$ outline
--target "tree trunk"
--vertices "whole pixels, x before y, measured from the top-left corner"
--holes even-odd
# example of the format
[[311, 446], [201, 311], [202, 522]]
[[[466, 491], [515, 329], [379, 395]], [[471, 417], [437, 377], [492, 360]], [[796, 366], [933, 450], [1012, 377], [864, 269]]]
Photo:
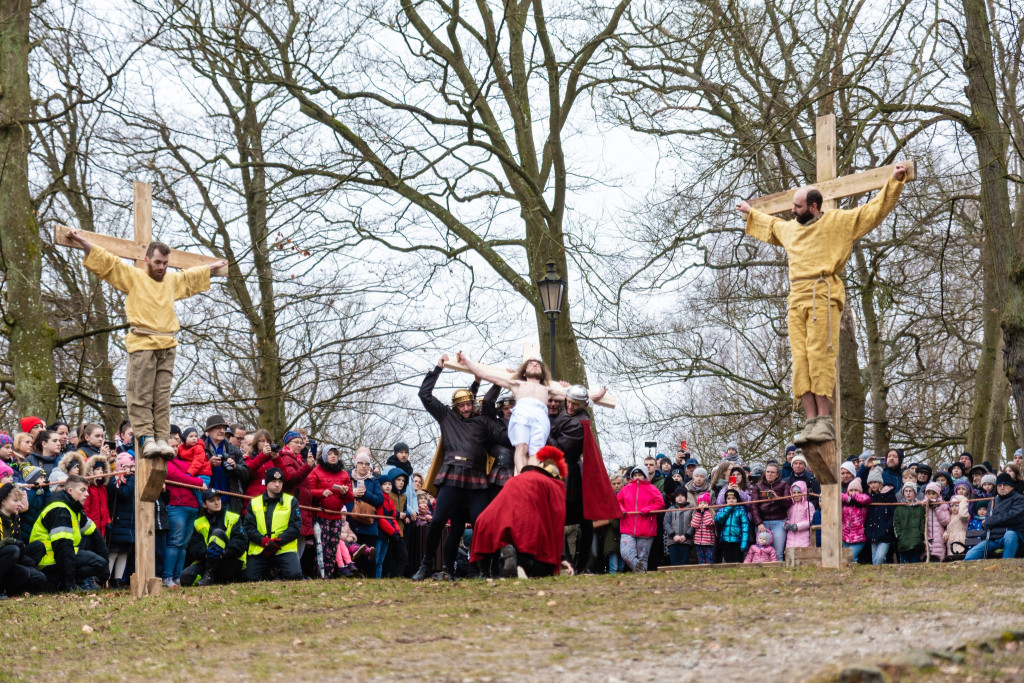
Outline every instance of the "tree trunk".
[[841, 442], [846, 453], [851, 455], [863, 452], [864, 448], [865, 422], [865, 407], [866, 391], [859, 366], [857, 341], [855, 335], [855, 326], [851, 308], [847, 306], [842, 314], [840, 328], [840, 382], [842, 419], [841, 420]]
[[[1002, 440], [1007, 409], [1010, 396], [1009, 382], [1004, 372], [995, 372], [991, 386], [989, 421], [986, 426], [985, 449], [980, 451], [970, 451], [975, 457], [976, 463], [985, 460], [994, 465], [1000, 463], [1003, 445]], [[1000, 341], [996, 356], [999, 361], [999, 367], [1002, 367], [1003, 345]]]
[[29, 35], [30, 2], [22, 0], [0, 0], [0, 144], [0, 250], [6, 295], [6, 330], [9, 335], [9, 357], [14, 385], [14, 393], [20, 415], [36, 415], [47, 421], [56, 419], [58, 394], [53, 359], [55, 331], [47, 322], [41, 292], [42, 250], [38, 227], [34, 216], [28, 180], [29, 129], [27, 124], [31, 111], [28, 63], [30, 46]]
[[980, 210], [994, 273], [995, 301], [1001, 303], [1001, 324], [1003, 332], [1005, 369], [1017, 409], [1018, 432], [1022, 432], [1020, 421], [1024, 415], [1024, 271], [1021, 258], [1022, 244], [1014, 229], [1009, 198], [1005, 132], [1001, 121], [997, 95], [999, 89], [995, 75], [992, 39], [985, 0], [963, 0], [967, 54], [963, 65], [967, 81], [966, 94], [971, 107], [971, 116], [966, 126], [976, 145], [980, 180]]
[[884, 351], [874, 299], [874, 279], [868, 269], [865, 256], [861, 245], [855, 245], [854, 250], [857, 266], [862, 278], [860, 295], [868, 348], [868, 370], [870, 383], [872, 423], [872, 449], [876, 455], [884, 455], [889, 449], [890, 432], [889, 428], [887, 395], [888, 389], [884, 379]]
[[983, 335], [981, 351], [976, 371], [974, 396], [967, 438], [967, 450], [973, 454], [981, 454], [987, 451], [986, 443], [992, 421], [990, 417], [992, 413], [992, 390], [996, 376], [1004, 374], [1002, 366], [997, 360], [1001, 360], [1002, 336], [1000, 328], [1000, 314], [996, 291], [995, 270], [986, 237], [983, 249], [983, 299], [981, 309], [983, 320]]

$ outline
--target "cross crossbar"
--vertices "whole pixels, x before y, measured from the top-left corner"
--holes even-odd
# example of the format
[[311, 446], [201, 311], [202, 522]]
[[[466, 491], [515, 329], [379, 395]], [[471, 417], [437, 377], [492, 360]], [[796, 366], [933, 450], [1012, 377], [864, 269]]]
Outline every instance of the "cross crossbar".
[[[139, 261], [145, 258], [148, 244], [140, 241], [120, 238], [94, 232], [79, 230], [81, 234], [94, 244], [119, 257]], [[169, 268], [184, 269], [214, 263], [221, 259], [214, 257], [172, 249], [168, 258]], [[70, 239], [67, 235], [71, 228], [61, 225], [56, 225], [54, 229], [54, 243], [58, 245], [75, 248], [80, 248], [77, 242]], [[212, 271], [212, 274], [224, 276], [228, 274], [227, 266]]]
[[[822, 193], [823, 200], [827, 202], [880, 189], [885, 186], [888, 179], [892, 174], [895, 164], [818, 182], [813, 185]], [[793, 197], [797, 190], [794, 189], [764, 196], [749, 200], [750, 207], [771, 215], [791, 211]], [[915, 166], [913, 161], [904, 161], [907, 168], [907, 181], [915, 180]]]
[[[599, 400], [594, 401], [595, 404], [600, 406], [614, 409], [617, 404], [617, 399], [608, 392]], [[444, 363], [444, 367], [470, 374], [474, 374], [467, 367], [454, 360], [449, 360]], [[481, 364], [486, 368], [495, 374], [511, 379], [514, 373], [502, 368]], [[560, 384], [553, 382], [547, 386], [564, 391]]]

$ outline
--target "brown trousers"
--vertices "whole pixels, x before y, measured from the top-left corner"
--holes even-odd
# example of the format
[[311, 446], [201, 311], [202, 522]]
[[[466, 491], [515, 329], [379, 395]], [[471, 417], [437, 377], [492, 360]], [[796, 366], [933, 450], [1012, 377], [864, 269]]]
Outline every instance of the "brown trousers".
[[157, 441], [169, 439], [170, 433], [170, 394], [176, 347], [165, 349], [136, 351], [128, 354], [127, 384], [126, 388], [128, 415], [136, 439], [143, 437], [154, 437]]

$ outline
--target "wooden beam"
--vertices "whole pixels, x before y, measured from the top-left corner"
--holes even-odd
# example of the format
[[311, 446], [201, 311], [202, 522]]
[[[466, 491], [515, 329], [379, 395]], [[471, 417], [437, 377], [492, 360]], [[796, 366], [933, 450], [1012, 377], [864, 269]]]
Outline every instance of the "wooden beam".
[[[149, 245], [153, 241], [152, 224], [152, 186], [148, 183], [133, 181], [133, 223], [134, 241], [139, 244]], [[135, 258], [135, 266], [142, 268], [146, 265], [144, 259]]]
[[[131, 259], [139, 263], [144, 258], [149, 242], [143, 243], [138, 241], [119, 238], [103, 234], [83, 230], [79, 230], [89, 241], [122, 258]], [[204, 255], [172, 249], [169, 256], [169, 266], [176, 269], [185, 269], [202, 265], [209, 265], [220, 259]], [[56, 225], [54, 229], [54, 243], [61, 246], [76, 248], [80, 248], [78, 244], [69, 239], [66, 234], [72, 229], [62, 225]], [[223, 267], [212, 272], [216, 276], [226, 276], [229, 268]]]
[[[617, 401], [616, 397], [607, 392], [603, 398], [598, 401], [593, 401], [597, 405], [613, 409], [617, 406]], [[473, 374], [470, 369], [454, 360], [449, 360], [444, 363], [445, 368], [455, 370], [469, 374]], [[502, 368], [481, 364], [496, 375], [510, 379], [513, 377], [514, 373]], [[559, 384], [552, 382], [549, 386], [564, 392], [564, 390]]]
[[[891, 175], [895, 164], [837, 178], [816, 181], [815, 186], [822, 194], [825, 201], [828, 202], [881, 189]], [[788, 212], [792, 207], [792, 198], [797, 190], [796, 189], [768, 195], [749, 200], [751, 207], [764, 213], [773, 214]], [[915, 180], [915, 161], [909, 160], [901, 162], [908, 166], [907, 181]]]

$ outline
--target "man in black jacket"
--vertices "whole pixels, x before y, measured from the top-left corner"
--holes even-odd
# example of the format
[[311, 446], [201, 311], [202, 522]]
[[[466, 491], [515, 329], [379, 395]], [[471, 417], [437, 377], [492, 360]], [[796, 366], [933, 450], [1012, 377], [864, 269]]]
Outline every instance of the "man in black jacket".
[[243, 522], [243, 528], [248, 541], [246, 576], [247, 581], [259, 581], [271, 578], [272, 570], [276, 568], [282, 580], [302, 580], [302, 575], [297, 552], [297, 544], [301, 531], [301, 518], [297, 499], [283, 492], [284, 475], [281, 469], [274, 467], [265, 473], [266, 490], [263, 495], [252, 500]]
[[202, 490], [203, 510], [194, 523], [194, 532], [191, 536], [187, 550], [187, 561], [191, 564], [183, 570], [180, 580], [181, 586], [192, 586], [198, 579], [198, 585], [203, 586], [219, 583], [228, 583], [240, 580], [249, 541], [241, 526], [239, 514], [224, 509], [221, 497], [213, 488]]
[[989, 557], [995, 550], [1003, 549], [1003, 559], [1017, 558], [1017, 550], [1021, 538], [1024, 534], [1024, 495], [1015, 491], [1012, 478], [1007, 473], [1000, 473], [997, 478], [996, 496], [990, 503], [988, 516], [982, 523], [982, 529], [988, 532], [987, 540], [973, 547], [965, 556], [964, 560], [975, 560]]
[[552, 430], [547, 442], [563, 452], [567, 471], [565, 480], [566, 500], [566, 526], [579, 525], [580, 529], [576, 551], [576, 560], [573, 564], [577, 573], [581, 573], [586, 569], [593, 535], [593, 522], [583, 518], [583, 502], [581, 461], [583, 449], [583, 426], [580, 420], [591, 419], [587, 409], [590, 397], [587, 389], [580, 385], [572, 385], [566, 389], [565, 411], [552, 425]]
[[82, 504], [88, 497], [88, 481], [77, 475], [72, 475], [67, 478], [64, 491], [56, 492], [42, 511], [33, 526], [29, 543], [40, 542], [46, 550], [37, 567], [46, 575], [48, 583], [59, 591], [78, 591], [78, 581], [95, 578], [100, 585], [105, 584], [109, 576], [107, 548], [95, 524], [85, 515]]
[[[249, 473], [240, 449], [226, 439], [227, 422], [222, 415], [212, 415], [207, 419], [203, 439], [206, 451], [206, 455], [211, 467], [211, 476], [210, 487], [216, 490], [244, 494], [248, 485]], [[222, 496], [222, 501], [231, 512], [241, 513], [246, 499], [235, 496]]]
[[462, 388], [454, 393], [451, 408], [433, 396], [433, 391], [448, 356], [444, 354], [433, 369], [425, 376], [418, 395], [425, 408], [440, 425], [443, 459], [440, 470], [434, 482], [438, 489], [433, 517], [426, 537], [422, 564], [411, 579], [421, 581], [431, 574], [437, 548], [443, 529], [451, 520], [451, 530], [444, 548], [444, 570], [435, 578], [443, 579], [454, 578], [454, 565], [458, 550], [458, 543], [467, 522], [473, 523], [489, 502], [486, 470], [487, 450], [490, 444], [500, 441], [502, 422], [489, 417], [473, 414], [473, 393]]

